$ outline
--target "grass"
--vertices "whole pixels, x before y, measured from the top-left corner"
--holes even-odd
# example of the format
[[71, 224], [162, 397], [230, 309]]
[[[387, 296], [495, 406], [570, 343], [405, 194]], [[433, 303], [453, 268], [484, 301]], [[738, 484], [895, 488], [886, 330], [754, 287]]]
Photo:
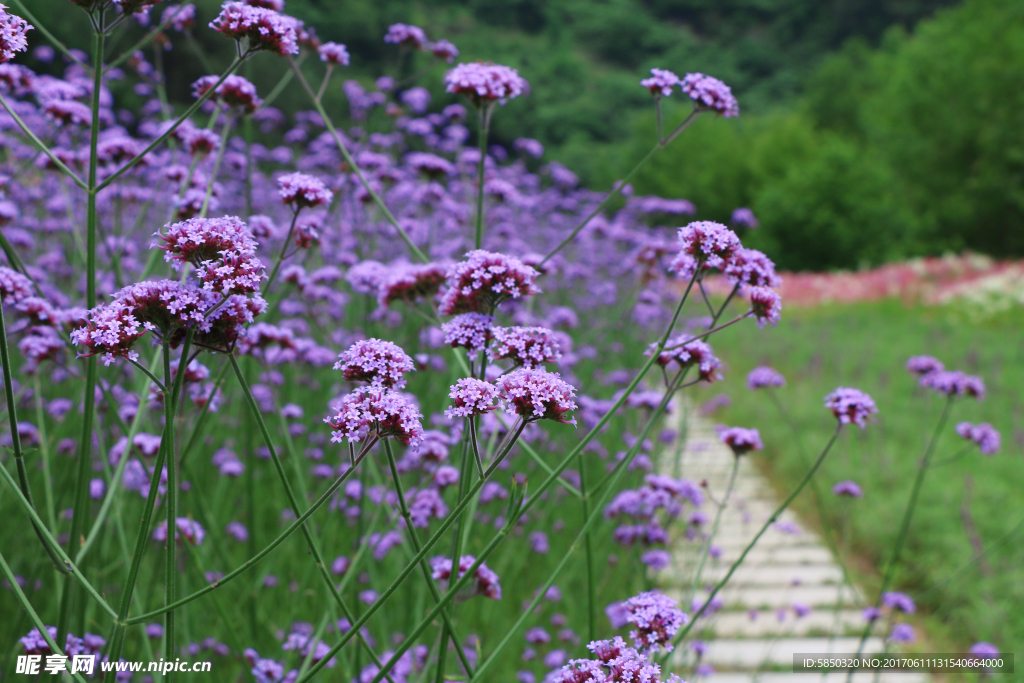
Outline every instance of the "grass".
[[[973, 449], [959, 460], [929, 469], [893, 588], [906, 592], [916, 600], [930, 651], [964, 651], [977, 640], [990, 641], [1007, 653], [1024, 640], [1024, 526], [1024, 498], [1019, 484], [1024, 474], [1024, 430], [1020, 427], [1024, 408], [1024, 340], [1019, 333], [1024, 316], [1019, 311], [981, 323], [969, 323], [948, 308], [906, 307], [897, 300], [786, 311], [781, 325], [760, 335], [724, 333], [714, 341], [717, 354], [729, 362], [724, 383], [701, 390], [701, 400], [724, 391], [734, 402], [713, 415], [714, 421], [760, 429], [766, 450], [753, 456], [781, 490], [790, 490], [806, 470], [799, 452], [813, 454], [830, 435], [835, 421], [822, 406], [824, 396], [838, 386], [853, 386], [869, 393], [879, 406], [878, 422], [863, 430], [849, 429], [817, 476], [829, 526], [836, 530], [848, 519], [849, 563], [873, 600], [896, 537], [916, 469], [946, 399], [920, 388], [903, 367], [909, 355], [935, 355], [949, 368], [983, 376], [989, 392], [984, 402], [957, 398], [949, 422], [939, 437], [934, 463], [950, 458], [965, 445], [953, 430], [957, 421], [990, 422], [1003, 434], [1003, 451], [989, 459]], [[745, 388], [745, 374], [758, 365], [772, 365], [786, 376], [788, 384], [777, 392], [798, 431], [798, 443], [768, 395]], [[861, 500], [839, 499], [828, 492], [833, 483], [849, 478], [858, 482], [866, 493]], [[810, 490], [795, 502], [806, 520], [818, 517]], [[988, 548], [981, 560], [969, 565], [982, 548]]]

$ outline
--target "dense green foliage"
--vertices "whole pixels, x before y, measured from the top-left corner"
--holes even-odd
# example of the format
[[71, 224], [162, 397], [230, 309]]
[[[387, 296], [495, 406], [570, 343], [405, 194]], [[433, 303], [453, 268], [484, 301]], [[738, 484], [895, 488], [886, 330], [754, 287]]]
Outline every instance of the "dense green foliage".
[[[989, 459], [972, 447], [961, 459], [931, 468], [925, 480], [895, 588], [911, 595], [929, 619], [925, 629], [933, 643], [964, 648], [981, 639], [1005, 648], [1024, 641], [1024, 616], [1012, 607], [1024, 598], [1024, 525], [1024, 500], [1019, 493], [1024, 447], [1018, 419], [1024, 407], [1019, 387], [1024, 379], [1024, 346], [1018, 343], [1019, 314], [971, 327], [942, 309], [908, 309], [896, 301], [789, 311], [778, 328], [759, 337], [725, 333], [716, 338], [715, 349], [731, 362], [724, 386], [705, 389], [705, 395], [725, 390], [735, 403], [714, 416], [716, 422], [759, 428], [767, 449], [754, 457], [772, 474], [780, 490], [789, 491], [806, 472], [800, 449], [810, 458], [827, 440], [836, 423], [822, 406], [822, 398], [839, 384], [868, 391], [879, 406], [878, 422], [845, 434], [816, 477], [833, 528], [840, 528], [842, 517], [848, 516], [852, 555], [848, 560], [874, 600], [880, 578], [857, 571], [867, 566], [885, 570], [920, 458], [937, 423], [945, 399], [918, 387], [914, 378], [902, 369], [908, 356], [923, 353], [937, 356], [950, 367], [982, 375], [989, 391], [983, 402], [959, 398], [937, 443], [934, 463], [950, 459], [964, 447], [953, 426], [960, 421], [989, 422], [1003, 433], [1003, 451]], [[753, 393], [744, 386], [746, 374], [757, 365], [775, 366], [789, 381], [777, 394], [799, 431], [799, 443], [764, 389]], [[834, 483], [849, 478], [865, 489], [861, 500], [840, 499], [827, 492]], [[808, 520], [818, 515], [809, 490], [795, 502]], [[957, 574], [985, 546], [991, 546], [983, 559]]]

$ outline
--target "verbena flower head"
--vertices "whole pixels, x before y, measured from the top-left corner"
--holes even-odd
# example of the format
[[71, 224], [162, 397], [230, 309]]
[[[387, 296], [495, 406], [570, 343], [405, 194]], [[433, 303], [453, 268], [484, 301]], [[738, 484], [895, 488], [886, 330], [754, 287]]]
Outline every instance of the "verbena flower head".
[[752, 287], [749, 293], [751, 305], [750, 314], [755, 317], [758, 326], [762, 328], [770, 322], [773, 326], [781, 320], [781, 296], [773, 290], [767, 287]]
[[[474, 574], [474, 580], [470, 583], [469, 596], [479, 594], [492, 599], [501, 600], [502, 591], [498, 575], [481, 562]], [[436, 556], [430, 560], [433, 579], [447, 585], [452, 575], [452, 561], [450, 557]], [[467, 555], [462, 555], [459, 560], [458, 579], [463, 577], [476, 560], [475, 556]]]
[[734, 210], [731, 215], [730, 223], [736, 226], [751, 229], [755, 229], [759, 227], [759, 223], [751, 209], [743, 207]]
[[576, 409], [577, 405], [574, 401], [575, 389], [560, 378], [559, 373], [551, 373], [541, 369], [522, 368], [498, 378], [497, 385], [500, 399], [505, 410], [516, 413], [528, 421], [548, 419], [565, 424], [576, 424], [575, 418], [565, 419], [566, 414]]
[[166, 8], [161, 15], [160, 24], [167, 23], [167, 28], [180, 32], [190, 29], [195, 26], [196, 18], [196, 8], [194, 4], [188, 3], [189, 4], [171, 6]]
[[440, 59], [444, 59], [447, 63], [452, 64], [455, 58], [460, 54], [458, 48], [452, 43], [445, 39], [441, 39], [427, 45], [427, 48], [434, 56]]
[[164, 243], [159, 248], [165, 251], [165, 259], [178, 271], [186, 261], [196, 268], [195, 276], [205, 289], [225, 295], [257, 292], [264, 275], [265, 268], [255, 253], [257, 245], [245, 223], [233, 215], [219, 218], [191, 218], [185, 221], [166, 226], [164, 234], [156, 233]]
[[458, 417], [469, 417], [481, 415], [496, 408], [495, 404], [498, 394], [498, 390], [493, 384], [474, 378], [462, 378], [457, 381], [455, 385], [451, 386], [449, 396], [452, 400], [452, 406], [445, 410], [445, 416], [450, 419]]
[[739, 112], [738, 102], [727, 85], [718, 79], [699, 73], [687, 73], [680, 81], [681, 90], [690, 96], [698, 110], [714, 111], [728, 118], [738, 116]]
[[385, 307], [396, 301], [414, 302], [436, 296], [446, 279], [448, 270], [447, 266], [437, 263], [413, 264], [405, 265], [392, 269], [382, 277], [378, 285], [378, 301], [380, 305]]
[[7, 12], [7, 6], [0, 4], [0, 62], [8, 62], [14, 58], [16, 52], [22, 52], [27, 50], [27, 41], [26, 32], [34, 28], [23, 19]]
[[445, 75], [444, 80], [446, 92], [465, 96], [478, 107], [497, 102], [503, 103], [529, 91], [529, 83], [519, 75], [517, 70], [509, 67], [490, 63], [475, 62], [457, 65]]
[[236, 41], [247, 40], [249, 50], [265, 50], [281, 56], [298, 54], [299, 50], [297, 39], [297, 24], [296, 20], [271, 9], [255, 7], [239, 2], [226, 2], [219, 15], [209, 24], [211, 28]]
[[496, 361], [510, 359], [516, 364], [528, 368], [536, 367], [542, 364], [554, 362], [561, 358], [559, 342], [551, 330], [541, 327], [493, 327], [494, 343], [488, 351], [491, 360]]
[[[656, 362], [663, 367], [673, 362], [677, 363], [680, 368], [696, 367], [702, 380], [712, 382], [722, 379], [720, 372], [721, 362], [714, 354], [710, 345], [701, 340], [695, 340], [687, 341], [689, 335], [683, 334], [668, 340], [664, 350], [659, 354]], [[657, 348], [658, 343], [652, 343], [645, 355], [651, 355]]]
[[718, 436], [720, 441], [729, 446], [735, 455], [739, 456], [754, 450], [763, 450], [763, 444], [758, 430], [739, 427], [729, 427], [719, 431]]
[[408, 25], [400, 23], [390, 25], [388, 31], [383, 40], [387, 43], [408, 46], [418, 50], [423, 48], [427, 43], [427, 38], [425, 32], [421, 28], [414, 25]]
[[985, 386], [983, 381], [980, 377], [968, 375], [960, 371], [952, 371], [936, 370], [922, 375], [919, 381], [921, 385], [946, 396], [970, 396], [982, 401], [985, 395]]
[[722, 269], [741, 246], [739, 239], [733, 231], [721, 224], [709, 221], [695, 221], [679, 229], [678, 238], [682, 248], [671, 264], [670, 269], [685, 278], [692, 278], [699, 267], [703, 269]]
[[868, 420], [875, 421], [872, 417], [878, 410], [872, 398], [867, 394], [855, 388], [840, 387], [825, 397], [825, 407], [831, 410], [841, 424], [855, 424], [864, 429]]
[[761, 366], [753, 369], [747, 376], [747, 387], [752, 390], [767, 387], [778, 387], [785, 386], [786, 382], [784, 376], [776, 370], [767, 366]]
[[974, 644], [969, 648], [968, 652], [973, 655], [982, 659], [987, 658], [998, 657], [1000, 653], [999, 649], [993, 644], [982, 641]]
[[893, 642], [913, 643], [916, 638], [915, 631], [911, 625], [904, 623], [896, 623], [893, 627], [887, 639]]
[[956, 431], [961, 437], [978, 445], [980, 452], [985, 455], [994, 455], [1001, 449], [1001, 437], [999, 432], [989, 423], [981, 423], [974, 425], [968, 422], [962, 422], [956, 425]]
[[760, 251], [741, 247], [734, 253], [725, 266], [724, 271], [730, 281], [734, 284], [778, 288], [782, 283], [782, 279], [776, 274], [775, 265], [767, 256]]
[[680, 81], [679, 77], [674, 73], [670, 71], [656, 68], [651, 68], [651, 77], [641, 80], [640, 85], [648, 89], [652, 95], [667, 97], [671, 95], [673, 86], [679, 85]]
[[471, 356], [484, 349], [493, 337], [493, 328], [495, 320], [492, 316], [476, 313], [467, 313], [454, 317], [451, 321], [441, 324], [445, 343], [453, 348], [462, 347], [467, 349], [467, 353]]
[[[205, 537], [205, 529], [197, 522], [187, 517], [176, 517], [175, 522], [176, 529], [175, 536], [175, 541], [181, 541], [184, 537], [184, 540], [196, 546], [201, 545]], [[163, 542], [167, 541], [167, 523], [165, 519], [153, 532], [152, 537], [153, 541]]]
[[362, 441], [370, 432], [381, 438], [394, 437], [407, 446], [417, 446], [423, 434], [422, 416], [414, 403], [401, 393], [379, 386], [359, 387], [341, 400], [335, 415], [323, 420], [335, 430], [332, 434], [332, 441], [340, 444], [345, 437], [350, 443]]
[[283, 203], [291, 205], [293, 210], [297, 211], [302, 208], [310, 208], [327, 204], [331, 201], [333, 194], [322, 181], [315, 177], [305, 174], [296, 172], [280, 176], [277, 180], [280, 196]]
[[226, 77], [220, 85], [216, 85], [221, 78], [214, 75], [210, 75], [202, 77], [193, 83], [193, 96], [198, 99], [215, 87], [214, 96], [216, 100], [227, 107], [249, 113], [253, 113], [262, 104], [262, 100], [258, 97], [255, 85], [243, 77], [233, 74]]
[[5, 304], [11, 305], [19, 302], [34, 295], [32, 282], [29, 278], [14, 270], [5, 266], [0, 266], [0, 301]]
[[403, 388], [406, 384], [404, 374], [415, 370], [415, 362], [401, 348], [392, 342], [372, 338], [357, 342], [340, 355], [340, 359], [334, 364], [334, 369], [343, 371], [345, 379], [349, 381], [363, 381], [375, 386], [394, 388]]
[[349, 66], [350, 62], [350, 56], [345, 45], [333, 42], [328, 42], [321, 45], [318, 49], [318, 53], [321, 61], [333, 66]]
[[945, 370], [944, 364], [936, 358], [926, 355], [919, 355], [909, 358], [905, 366], [908, 372], [918, 376], [922, 376], [935, 371], [941, 371]]
[[845, 480], [834, 485], [832, 489], [833, 494], [840, 496], [845, 496], [857, 498], [862, 497], [863, 493], [861, 487], [855, 482], [851, 480]]
[[625, 601], [626, 621], [637, 627], [629, 633], [637, 649], [643, 652], [658, 652], [661, 648], [670, 653], [673, 649], [671, 641], [681, 626], [685, 625], [688, 620], [687, 615], [678, 609], [676, 601], [659, 592], [650, 591], [641, 593]]
[[475, 250], [466, 254], [466, 260], [455, 264], [447, 271], [446, 291], [439, 305], [440, 314], [448, 315], [473, 312], [480, 313], [489, 313], [500, 303], [510, 298], [516, 299], [530, 295], [538, 294], [541, 290], [533, 283], [540, 273], [517, 258], [483, 250]]

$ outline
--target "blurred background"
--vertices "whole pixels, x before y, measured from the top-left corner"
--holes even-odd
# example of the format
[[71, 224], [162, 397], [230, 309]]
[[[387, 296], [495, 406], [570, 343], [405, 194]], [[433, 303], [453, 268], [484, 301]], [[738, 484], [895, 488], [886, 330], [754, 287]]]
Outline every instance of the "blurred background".
[[[894, 260], [968, 250], [1001, 258], [1024, 256], [1024, 9], [1024, 3], [1001, 0], [613, 0], [346, 0], [288, 0], [285, 11], [315, 27], [321, 38], [347, 44], [353, 64], [344, 74], [369, 86], [378, 75], [412, 75], [429, 63], [429, 55], [406, 55], [402, 61], [381, 39], [392, 22], [422, 25], [431, 39], [447, 38], [461, 49], [460, 61], [485, 60], [515, 66], [532, 85], [532, 95], [515, 102], [515, 116], [496, 116], [491, 140], [506, 145], [521, 136], [537, 138], [548, 148], [544, 159], [567, 163], [591, 189], [604, 189], [627, 172], [655, 141], [651, 97], [637, 82], [653, 67], [712, 74], [730, 84], [742, 107], [738, 121], [706, 117], [657, 158], [633, 184], [635, 193], [687, 198], [698, 206], [698, 218], [726, 222], [734, 207], [752, 207], [763, 227], [744, 241], [768, 253], [784, 270], [861, 269]], [[164, 55], [171, 100], [188, 102], [191, 82], [229, 61], [233, 44], [211, 30], [195, 30], [192, 45], [205, 53], [178, 47]], [[28, 0], [28, 4], [67, 45], [88, 48], [78, 12], [66, 12], [68, 0]], [[265, 96], [287, 68], [282, 60], [259, 54], [243, 72]], [[435, 106], [451, 98], [441, 88], [442, 63], [419, 81], [434, 94]], [[294, 83], [274, 104], [290, 114], [306, 105]], [[679, 120], [689, 108], [677, 95], [665, 102], [667, 121]], [[220, 10], [215, 0], [196, 0], [201, 27]], [[329, 111], [343, 111], [347, 104], [337, 86], [325, 98]], [[41, 73], [64, 67], [24, 61]], [[123, 47], [144, 29], [136, 27], [122, 36]]]

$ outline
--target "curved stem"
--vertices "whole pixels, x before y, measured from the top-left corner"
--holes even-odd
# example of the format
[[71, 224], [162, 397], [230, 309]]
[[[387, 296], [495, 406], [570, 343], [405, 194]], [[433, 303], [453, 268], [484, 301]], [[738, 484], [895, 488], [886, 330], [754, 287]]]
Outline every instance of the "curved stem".
[[21, 130], [29, 137], [39, 150], [40, 150], [81, 189], [88, 191], [88, 187], [85, 182], [59, 159], [53, 153], [31, 130], [16, 113], [11, 109], [3, 95], [0, 95], [0, 103], [6, 111], [14, 120]]

